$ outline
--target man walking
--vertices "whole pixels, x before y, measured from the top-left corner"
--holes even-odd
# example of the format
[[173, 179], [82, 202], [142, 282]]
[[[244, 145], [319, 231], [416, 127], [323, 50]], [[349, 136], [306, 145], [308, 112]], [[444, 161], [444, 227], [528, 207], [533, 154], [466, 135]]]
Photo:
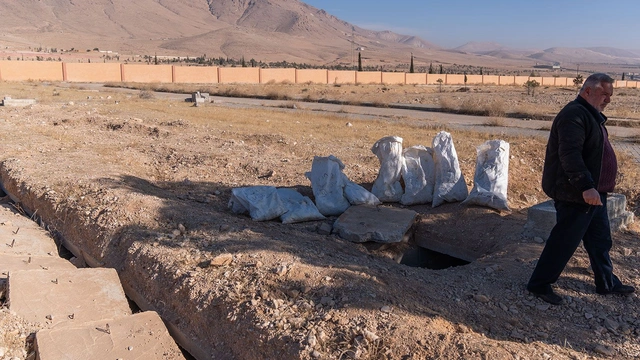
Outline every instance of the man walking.
[[551, 284], [555, 283], [582, 240], [589, 257], [598, 294], [629, 294], [635, 291], [634, 287], [623, 284], [613, 273], [613, 267], [609, 254], [612, 244], [607, 208], [607, 193], [614, 189], [617, 172], [617, 161], [605, 127], [606, 117], [601, 113], [612, 98], [614, 80], [606, 74], [596, 73], [586, 79], [576, 99], [565, 106], [554, 119], [548, 141], [542, 179], [542, 186], [545, 193], [554, 200], [557, 222], [552, 230], [527, 286], [529, 291], [546, 302], [556, 305], [563, 303], [563, 298], [552, 291]]

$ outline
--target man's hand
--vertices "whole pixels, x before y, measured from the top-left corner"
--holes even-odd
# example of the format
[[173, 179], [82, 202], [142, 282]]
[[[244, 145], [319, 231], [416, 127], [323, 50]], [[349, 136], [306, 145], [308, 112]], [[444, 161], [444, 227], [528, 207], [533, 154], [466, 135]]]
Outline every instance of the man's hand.
[[598, 191], [596, 189], [592, 188], [587, 190], [582, 193], [584, 201], [588, 204], [590, 205], [599, 206], [603, 205], [601, 201], [600, 195]]

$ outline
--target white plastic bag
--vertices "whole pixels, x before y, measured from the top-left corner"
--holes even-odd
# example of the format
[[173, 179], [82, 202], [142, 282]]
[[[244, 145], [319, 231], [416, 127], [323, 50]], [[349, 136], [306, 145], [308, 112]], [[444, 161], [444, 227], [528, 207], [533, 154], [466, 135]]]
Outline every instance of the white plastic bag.
[[342, 172], [344, 165], [339, 159], [332, 155], [328, 157], [321, 157], [315, 156], [312, 163], [312, 169], [304, 175], [310, 180], [317, 208], [324, 216], [340, 215], [351, 205], [344, 195], [345, 180], [346, 178]]
[[403, 154], [405, 165], [402, 175], [405, 187], [400, 203], [404, 205], [424, 204], [432, 202], [435, 183], [435, 166], [433, 158], [433, 150], [420, 145], [404, 149]]
[[278, 188], [277, 191], [280, 199], [287, 210], [288, 211], [280, 216], [281, 221], [285, 224], [308, 221], [319, 220], [326, 219], [318, 210], [309, 197], [304, 196], [294, 189], [286, 188]]
[[367, 190], [363, 187], [347, 179], [345, 174], [345, 178], [346, 184], [344, 190], [345, 196], [351, 205], [378, 205], [382, 202], [372, 193]]
[[248, 213], [254, 221], [262, 221], [274, 219], [284, 214], [287, 210], [282, 203], [278, 195], [276, 188], [272, 186], [254, 186], [250, 187], [236, 188], [232, 189], [232, 195], [229, 201], [228, 207], [235, 213], [240, 214]]
[[507, 198], [509, 158], [509, 143], [502, 140], [489, 140], [477, 148], [477, 159], [473, 190], [462, 204], [471, 204], [485, 206], [500, 210], [509, 210]]
[[451, 135], [448, 132], [442, 131], [433, 138], [433, 145], [435, 168], [435, 184], [433, 196], [432, 207], [436, 207], [445, 202], [453, 202], [465, 200], [468, 195], [468, 189], [460, 169], [457, 155]]
[[400, 181], [404, 165], [404, 158], [402, 154], [402, 138], [395, 136], [388, 136], [380, 139], [374, 144], [371, 150], [378, 158], [380, 162], [380, 169], [371, 191], [381, 202], [399, 202], [403, 194], [403, 190]]

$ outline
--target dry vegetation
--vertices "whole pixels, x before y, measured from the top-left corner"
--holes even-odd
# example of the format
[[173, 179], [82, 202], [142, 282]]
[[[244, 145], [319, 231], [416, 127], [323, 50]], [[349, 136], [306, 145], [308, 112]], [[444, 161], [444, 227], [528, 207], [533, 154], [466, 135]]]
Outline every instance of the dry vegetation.
[[[510, 86], [443, 86], [441, 92], [437, 85], [357, 85], [277, 84], [253, 85], [223, 84], [209, 85], [113, 83], [108, 86], [179, 93], [205, 92], [218, 96], [258, 98], [280, 100], [329, 102], [347, 104], [361, 104], [385, 107], [395, 104], [416, 105], [424, 105], [447, 112], [495, 117], [510, 117], [549, 120], [569, 101], [576, 97], [577, 90], [573, 88], [542, 87], [536, 91], [535, 96], [527, 95], [526, 87]], [[615, 91], [614, 100], [607, 109], [607, 115], [620, 126], [637, 127], [640, 119], [640, 89], [622, 88]]]
[[[499, 113], [486, 121], [486, 130], [464, 131], [446, 124], [399, 117], [378, 118], [302, 110], [298, 108], [232, 107], [213, 103], [197, 107], [183, 101], [169, 100], [150, 91], [157, 86], [148, 84], [141, 91], [92, 90], [82, 85], [26, 83], [0, 83], [0, 95], [38, 99], [38, 104], [28, 108], [0, 108], [0, 130], [7, 136], [0, 159], [0, 172], [13, 191], [21, 192], [56, 233], [78, 244], [86, 253], [119, 270], [122, 281], [137, 289], [167, 320], [176, 321], [188, 335], [215, 350], [218, 357], [304, 359], [455, 359], [459, 358], [494, 359], [585, 359], [613, 354], [617, 359], [640, 357], [637, 295], [626, 299], [595, 296], [587, 268], [588, 256], [579, 250], [561, 284], [561, 294], [573, 300], [565, 307], [549, 307], [524, 291], [524, 285], [542, 246], [521, 236], [528, 206], [547, 199], [539, 187], [545, 142], [543, 137], [504, 134], [499, 136], [510, 143], [509, 192], [510, 213], [450, 203], [434, 209], [427, 205], [409, 207], [419, 213], [417, 232], [482, 254], [470, 265], [444, 270], [407, 267], [391, 260], [403, 247], [378, 249], [316, 233], [320, 221], [286, 226], [275, 221], [259, 223], [230, 213], [227, 205], [232, 187], [264, 185], [295, 188], [305, 195], [312, 196], [305, 172], [310, 170], [313, 157], [335, 155], [346, 164], [345, 175], [369, 189], [380, 167], [370, 148], [380, 137], [394, 135], [404, 138], [403, 146], [430, 145], [434, 135], [443, 129], [451, 132], [467, 184], [472, 187], [477, 145], [496, 136], [491, 131], [504, 125]], [[476, 98], [500, 97], [503, 103], [494, 107], [509, 114], [516, 104], [536, 106], [519, 88], [511, 93], [495, 88], [439, 93], [436, 88], [412, 86], [301, 86], [273, 84], [262, 88], [256, 86], [174, 87], [173, 92], [229, 92], [291, 100], [292, 104], [304, 98], [376, 103], [433, 104], [446, 95], [457, 106], [482, 106]], [[637, 250], [637, 228], [616, 235], [612, 256], [622, 279], [640, 287], [640, 255]], [[619, 191], [625, 193], [636, 209], [640, 174], [635, 159], [620, 153]], [[560, 89], [550, 95], [541, 90], [534, 99], [554, 99], [545, 112], [576, 94]], [[220, 268], [201, 266], [218, 254], [232, 253], [233, 264]], [[0, 344], [19, 358], [24, 355], [13, 339]], [[6, 321], [26, 332], [31, 331], [0, 311], [0, 326]], [[615, 320], [621, 327], [613, 332], [605, 326]], [[185, 230], [176, 236], [180, 224]]]

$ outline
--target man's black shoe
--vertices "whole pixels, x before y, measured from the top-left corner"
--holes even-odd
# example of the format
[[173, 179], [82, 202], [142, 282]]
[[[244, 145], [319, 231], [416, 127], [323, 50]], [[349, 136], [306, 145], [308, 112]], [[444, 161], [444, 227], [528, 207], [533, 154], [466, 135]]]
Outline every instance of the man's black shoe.
[[635, 288], [633, 286], [620, 284], [615, 286], [610, 290], [597, 290], [596, 292], [601, 295], [616, 294], [627, 295], [631, 294], [635, 292]]
[[563, 302], [563, 298], [553, 292], [547, 293], [539, 293], [530, 291], [532, 294], [544, 301], [553, 305], [561, 305]]

